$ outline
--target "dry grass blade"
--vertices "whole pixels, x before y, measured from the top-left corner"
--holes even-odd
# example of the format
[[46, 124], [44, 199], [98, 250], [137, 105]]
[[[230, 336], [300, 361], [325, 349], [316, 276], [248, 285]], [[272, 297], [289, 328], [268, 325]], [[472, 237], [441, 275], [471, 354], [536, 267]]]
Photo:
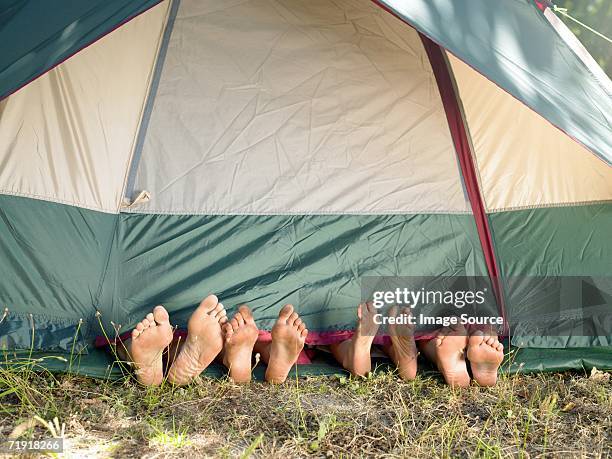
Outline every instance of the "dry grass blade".
[[93, 380], [69, 375], [58, 377], [45, 373], [4, 369], [0, 375], [0, 435], [27, 438], [64, 437], [74, 457], [266, 457], [287, 459], [293, 457], [565, 457], [569, 456], [603, 458], [612, 456], [612, 386], [604, 371], [598, 370], [597, 377], [573, 374], [526, 375], [502, 377], [495, 388], [471, 387], [462, 391], [452, 390], [442, 384], [437, 376], [421, 376], [411, 383], [403, 383], [392, 373], [382, 371], [366, 379], [315, 377], [295, 379], [279, 387], [262, 384], [236, 385], [227, 380], [200, 379], [199, 383], [183, 388], [162, 388], [146, 389], [130, 383]]

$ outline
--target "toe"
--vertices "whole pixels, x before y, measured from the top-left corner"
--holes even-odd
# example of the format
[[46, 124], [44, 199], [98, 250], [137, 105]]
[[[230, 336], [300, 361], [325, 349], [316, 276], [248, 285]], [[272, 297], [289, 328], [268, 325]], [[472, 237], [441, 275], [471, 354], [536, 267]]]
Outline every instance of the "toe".
[[367, 302], [366, 305], [367, 310], [369, 313], [373, 313], [375, 310], [375, 306], [374, 308], [373, 302]]
[[214, 317], [216, 317], [223, 309], [224, 311], [224, 307], [222, 303], [218, 303], [208, 314]]
[[219, 318], [226, 314], [226, 311], [223, 304], [222, 303], [218, 303], [218, 304], [210, 315], [212, 315], [217, 318]]
[[156, 323], [160, 325], [169, 321], [169, 315], [165, 308], [163, 306], [159, 305], [154, 308], [153, 312], [153, 316]]
[[237, 331], [239, 327], [239, 324], [237, 319], [235, 315], [234, 318], [228, 323], [230, 323], [233, 330], [233, 331]]
[[485, 337], [481, 331], [477, 330], [470, 336], [469, 340], [469, 344], [472, 345], [477, 345], [475, 346], [481, 345], [484, 341]]
[[142, 320], [141, 323], [142, 324], [144, 329], [149, 328], [150, 322], [146, 318]]
[[503, 344], [499, 342], [498, 342], [496, 346], [496, 350], [500, 352], [502, 352], [504, 348]]
[[229, 342], [234, 332], [232, 326], [230, 322], [226, 322], [223, 327], [223, 331], [225, 334], [225, 340]]
[[300, 334], [301, 338], [305, 339], [308, 333], [308, 331], [306, 328], [300, 332], [302, 333]]
[[132, 330], [131, 334], [132, 338], [136, 338], [140, 335], [140, 331], [136, 328]]
[[243, 326], [245, 323], [245, 322], [244, 318], [240, 312], [239, 312], [235, 314], [235, 318], [239, 326]]
[[202, 300], [199, 307], [201, 307], [208, 312], [209, 312], [215, 309], [219, 302], [217, 297], [216, 296], [211, 294]]
[[279, 314], [279, 320], [283, 321], [287, 321], [291, 314], [293, 313], [294, 309], [293, 305], [290, 304], [286, 304], [281, 310]]
[[224, 310], [223, 310], [216, 315], [216, 319], [221, 323], [225, 323], [227, 320], [222, 320], [227, 317], [227, 312]]
[[363, 315], [363, 310], [365, 306], [364, 304], [359, 304], [357, 310], [357, 315], [359, 320], [361, 320]]
[[299, 328], [303, 323], [302, 319], [298, 317], [294, 323], [293, 326], [294, 324], [294, 326]]
[[301, 323], [298, 327], [298, 331], [301, 333], [305, 328], [306, 330], [306, 325], [303, 323]]
[[250, 309], [247, 305], [243, 305], [239, 307], [239, 311], [246, 323], [254, 323], [254, 320]]
[[154, 317], [153, 313], [149, 313], [146, 315], [146, 319], [150, 322], [153, 322], [154, 321]]
[[287, 322], [290, 325], [294, 325], [295, 321], [299, 318], [299, 315], [295, 312], [293, 312], [288, 319]]
[[141, 332], [145, 329], [145, 325], [144, 327], [143, 322], [139, 322], [136, 326], [135, 328], [137, 331]]

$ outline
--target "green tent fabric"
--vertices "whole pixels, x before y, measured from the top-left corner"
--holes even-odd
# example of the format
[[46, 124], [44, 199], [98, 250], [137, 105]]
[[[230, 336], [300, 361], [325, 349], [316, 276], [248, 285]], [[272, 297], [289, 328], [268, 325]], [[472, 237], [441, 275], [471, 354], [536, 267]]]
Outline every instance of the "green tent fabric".
[[486, 0], [433, 1], [423, 0], [404, 2], [397, 0], [379, 0], [381, 4], [497, 84], [569, 135], [578, 140], [609, 164], [612, 164], [612, 136], [609, 128], [612, 124], [612, 87], [594, 76], [593, 71], [584, 64], [538, 10], [546, 1], [514, 0], [497, 2], [493, 5]]
[[[509, 320], [512, 349], [505, 371], [538, 371], [611, 366], [612, 232], [612, 102], [606, 81], [542, 2], [519, 0], [498, 2], [357, 0], [217, 3], [196, 1], [67, 2], [59, 9], [34, 1], [9, 2], [0, 19], [0, 38], [20, 44], [0, 55], [0, 246], [0, 347], [9, 354], [17, 350], [67, 359], [42, 359], [41, 366], [102, 377], [116, 373], [109, 355], [94, 346], [128, 332], [155, 304], [163, 304], [181, 329], [200, 300], [211, 292], [217, 294], [231, 315], [241, 303], [248, 303], [265, 337], [282, 305], [292, 303], [309, 326], [309, 345], [330, 344], [354, 328], [363, 279], [372, 276], [487, 277], [498, 298], [491, 307]], [[320, 361], [297, 372], [334, 373], [337, 368]], [[581, 282], [579, 294], [564, 295], [577, 278]], [[559, 278], [559, 285], [543, 292], [542, 283]], [[558, 328], [573, 313], [575, 327]]]
[[6, 45], [0, 54], [0, 99], [4, 98], [106, 34], [138, 15], [157, 4], [161, 0], [123, 1], [116, 0], [104, 1], [67, 1], [57, 2], [22, 0], [3, 0], [0, 5], [0, 41]]

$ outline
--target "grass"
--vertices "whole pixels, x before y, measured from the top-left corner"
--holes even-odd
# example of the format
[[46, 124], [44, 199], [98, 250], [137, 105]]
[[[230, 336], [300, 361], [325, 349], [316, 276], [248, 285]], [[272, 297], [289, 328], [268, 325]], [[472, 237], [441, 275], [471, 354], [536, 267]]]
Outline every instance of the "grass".
[[512, 457], [610, 457], [612, 453], [612, 385], [609, 374], [600, 372], [593, 375], [571, 373], [503, 376], [495, 388], [471, 387], [465, 390], [453, 390], [443, 384], [436, 373], [426, 372], [410, 383], [403, 383], [391, 371], [380, 371], [362, 381], [347, 377], [310, 377], [294, 379], [281, 386], [271, 386], [258, 382], [247, 385], [236, 385], [227, 380], [200, 379], [188, 387], [142, 388], [129, 379], [118, 381], [103, 381], [71, 375], [54, 375], [24, 361], [0, 369], [0, 437], [20, 434], [20, 439], [45, 438], [63, 433], [70, 457], [371, 457], [474, 457], [489, 458]]

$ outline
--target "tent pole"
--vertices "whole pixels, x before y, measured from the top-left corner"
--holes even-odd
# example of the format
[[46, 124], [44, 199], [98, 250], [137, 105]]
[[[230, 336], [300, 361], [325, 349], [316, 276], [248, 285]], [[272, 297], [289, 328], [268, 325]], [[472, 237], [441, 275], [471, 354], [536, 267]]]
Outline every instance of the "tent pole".
[[444, 51], [440, 46], [424, 35], [419, 33], [421, 39], [430, 61], [436, 80], [445, 111], [449, 127], [460, 166], [461, 173], [471, 206], [483, 252], [489, 276], [491, 280], [497, 302], [504, 320], [504, 335], [508, 334], [508, 327], [503, 294], [499, 268], [495, 254], [491, 231], [472, 153], [471, 146], [454, 80], [451, 73]]

